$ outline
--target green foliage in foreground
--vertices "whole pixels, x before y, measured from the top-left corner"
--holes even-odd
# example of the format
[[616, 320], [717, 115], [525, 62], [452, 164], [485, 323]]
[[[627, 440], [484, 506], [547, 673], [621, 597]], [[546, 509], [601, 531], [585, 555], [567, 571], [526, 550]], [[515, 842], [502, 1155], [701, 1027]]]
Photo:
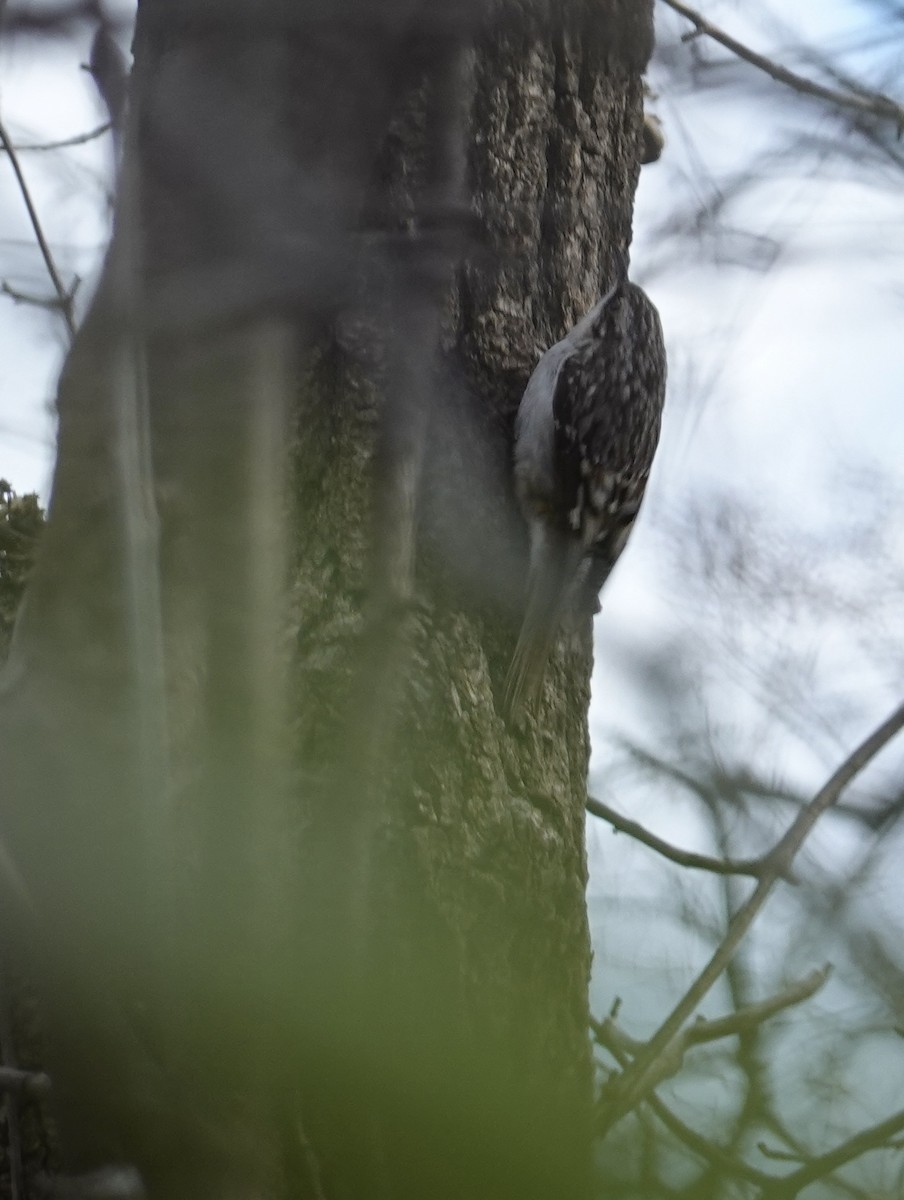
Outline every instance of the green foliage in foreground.
[[19, 496], [5, 479], [0, 478], [0, 662], [5, 656], [8, 649], [15, 617], [35, 555], [39, 538], [44, 525], [44, 512], [39, 503], [37, 495], [33, 493]]

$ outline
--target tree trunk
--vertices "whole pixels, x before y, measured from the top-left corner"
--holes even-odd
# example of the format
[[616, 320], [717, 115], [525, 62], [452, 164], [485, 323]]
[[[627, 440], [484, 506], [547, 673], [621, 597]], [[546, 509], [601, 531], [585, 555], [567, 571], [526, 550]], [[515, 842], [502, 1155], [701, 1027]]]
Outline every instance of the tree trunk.
[[141, 1], [118, 224], [105, 275], [60, 385], [60, 452], [51, 517], [0, 695], [0, 747], [11, 767], [7, 836], [22, 877], [19, 927], [45, 991], [63, 1142], [73, 1168], [125, 1159], [139, 1166], [154, 1196], [579, 1197], [590, 1193], [589, 942], [583, 901], [590, 623], [560, 638], [538, 707], [515, 729], [500, 718], [501, 687], [520, 617], [527, 543], [511, 490], [510, 441], [519, 396], [538, 355], [597, 299], [629, 238], [641, 134], [641, 80], [652, 38], [649, 2], [466, 4], [430, 19], [404, 0], [374, 5]]

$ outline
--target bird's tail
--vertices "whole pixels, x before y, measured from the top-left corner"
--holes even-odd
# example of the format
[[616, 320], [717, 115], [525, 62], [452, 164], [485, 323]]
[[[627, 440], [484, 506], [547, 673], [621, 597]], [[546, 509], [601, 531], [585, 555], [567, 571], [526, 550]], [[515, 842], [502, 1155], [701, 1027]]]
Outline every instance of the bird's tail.
[[550, 652], [556, 637], [570, 592], [570, 586], [581, 556], [578, 549], [567, 546], [546, 544], [543, 553], [534, 557], [530, 569], [526, 609], [513, 657], [506, 677], [504, 695], [504, 712], [507, 719], [515, 718], [523, 707], [535, 700], [541, 688]]

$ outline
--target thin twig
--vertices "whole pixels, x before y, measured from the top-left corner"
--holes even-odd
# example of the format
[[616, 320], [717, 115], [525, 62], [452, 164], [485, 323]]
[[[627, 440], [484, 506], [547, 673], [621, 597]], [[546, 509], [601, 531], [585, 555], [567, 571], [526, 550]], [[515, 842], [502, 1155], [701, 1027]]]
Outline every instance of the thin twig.
[[[711, 778], [701, 778], [644, 748], [623, 739], [618, 744], [631, 759], [652, 776], [664, 775], [707, 803], [729, 791], [742, 796], [781, 802], [800, 809], [805, 802], [799, 791], [777, 781], [757, 778], [746, 766], [736, 770], [718, 769]], [[885, 810], [859, 808], [849, 803], [839, 803], [833, 806], [832, 812], [870, 826], [883, 815]]]
[[792, 1163], [799, 1167], [802, 1162], [809, 1161], [808, 1157], [799, 1151], [788, 1151], [771, 1147], [764, 1141], [757, 1142], [757, 1148], [763, 1156], [773, 1161], [788, 1163]]
[[661, 1122], [674, 1136], [705, 1161], [725, 1172], [758, 1185], [763, 1189], [773, 1185], [773, 1177], [750, 1164], [742, 1157], [725, 1150], [717, 1144], [706, 1138], [683, 1121], [654, 1093], [646, 1098], [646, 1102], [651, 1110]]
[[[760, 1200], [794, 1200], [804, 1188], [865, 1153], [875, 1149], [895, 1147], [894, 1136], [904, 1130], [904, 1110], [860, 1132], [823, 1155], [807, 1158], [799, 1168], [785, 1176], [778, 1177], [762, 1171], [703, 1136], [686, 1124], [651, 1089], [642, 1100], [669, 1131], [699, 1157], [722, 1170], [760, 1186]], [[778, 1009], [808, 998], [826, 980], [827, 968], [812, 974], [772, 1000], [741, 1010], [733, 1016], [751, 1022], [757, 1013], [759, 1024], [770, 1015], [766, 1008]], [[629, 1070], [632, 1040], [618, 1030], [610, 1018], [601, 1022], [591, 1019], [591, 1026], [596, 1042], [609, 1052], [625, 1073]], [[759, 1150], [774, 1161], [801, 1162], [801, 1157], [771, 1150], [760, 1142]], [[711, 1030], [722, 1022], [705, 1022]]]
[[667, 859], [684, 867], [703, 870], [720, 875], [738, 875], [760, 879], [769, 864], [766, 858], [747, 859], [724, 859], [681, 849], [655, 835], [640, 824], [621, 815], [594, 797], [588, 796], [585, 807], [589, 813], [605, 821], [618, 831], [645, 845]]
[[[652, 1088], [664, 1080], [673, 1076], [681, 1069], [687, 1051], [692, 1047], [751, 1031], [761, 1026], [776, 1014], [811, 998], [827, 981], [831, 968], [827, 965], [790, 985], [774, 996], [762, 1001], [745, 1006], [724, 1017], [711, 1020], [700, 1020], [682, 1030], [657, 1057], [655, 1075], [648, 1076], [647, 1087]], [[592, 1027], [597, 1041], [611, 1051], [615, 1045], [633, 1060], [645, 1052], [647, 1044], [632, 1038], [616, 1024], [613, 1016], [601, 1022], [593, 1022]]]
[[[43, 142], [16, 143], [11, 147], [15, 153], [51, 151], [85, 144], [102, 136], [112, 129], [112, 122], [105, 122], [99, 126], [84, 133], [53, 141]], [[10, 153], [10, 146], [5, 144], [0, 147], [0, 152]]]
[[612, 1085], [601, 1116], [601, 1127], [607, 1129], [629, 1111], [644, 1096], [650, 1085], [650, 1080], [658, 1077], [657, 1058], [666, 1051], [675, 1036], [720, 976], [763, 907], [777, 881], [787, 874], [799, 849], [822, 814], [835, 803], [845, 788], [879, 752], [904, 726], [904, 704], [901, 704], [845, 761], [799, 814], [790, 827], [766, 858], [768, 865], [752, 894], [738, 910], [729, 925], [727, 934], [697, 978], [647, 1045], [620, 1079]]
[[2, 120], [0, 120], [0, 142], [8, 155], [50, 278], [59, 299], [59, 304], [71, 338], [74, 338], [76, 329], [73, 312], [71, 295], [64, 285], [58, 271], [35, 207], [15, 149], [8, 135]]
[[[644, 1099], [645, 1103], [663, 1125], [680, 1141], [699, 1157], [724, 1171], [762, 1187], [769, 1186], [775, 1181], [775, 1177], [752, 1166], [742, 1158], [731, 1154], [684, 1123], [652, 1090]], [[629, 1066], [630, 1060], [624, 1048], [617, 1039], [611, 1036], [611, 1030], [605, 1022], [590, 1021], [597, 1040], [615, 1059], [624, 1070]]]
[[[25, 292], [13, 286], [4, 280], [0, 284], [0, 293], [6, 296], [18, 304], [22, 304], [54, 311], [60, 311], [65, 307], [56, 295], [50, 296], [40, 296]], [[76, 288], [72, 287], [67, 295], [70, 304], [74, 297]]]
[[904, 108], [889, 97], [877, 92], [863, 93], [837, 90], [827, 87], [796, 73], [751, 49], [709, 22], [699, 13], [677, 0], [661, 0], [668, 6], [693, 24], [697, 33], [711, 38], [739, 58], [765, 73], [774, 80], [802, 93], [874, 118], [892, 121], [899, 130], [904, 129]]
[[711, 1020], [701, 1020], [684, 1029], [683, 1042], [688, 1047], [747, 1032], [759, 1027], [781, 1011], [805, 1002], [824, 986], [831, 972], [831, 966], [827, 964], [823, 968], [813, 971], [805, 977], [793, 983], [774, 996], [760, 1002], [748, 1005], [725, 1017]]
[[904, 1128], [904, 1109], [888, 1118], [856, 1134], [827, 1153], [810, 1159], [797, 1170], [780, 1180], [773, 1181], [763, 1187], [760, 1200], [793, 1200], [804, 1188], [871, 1150], [885, 1148], [890, 1139]]
[[648, 750], [625, 739], [620, 739], [619, 746], [638, 765], [654, 775], [664, 774], [693, 794], [706, 801], [721, 794], [726, 786], [738, 792], [759, 798], [780, 800], [800, 804], [801, 798], [799, 793], [777, 782], [757, 779], [745, 768], [741, 771], [717, 770], [710, 779], [701, 778]]
[[[785, 1161], [793, 1164], [795, 1168], [812, 1160], [813, 1155], [807, 1151], [797, 1138], [773, 1112], [769, 1121], [772, 1133], [784, 1141], [788, 1149]], [[873, 1195], [839, 1175], [825, 1176], [825, 1182], [836, 1191], [854, 1200], [874, 1200]], [[775, 1161], [782, 1161], [780, 1150], [770, 1146], [768, 1154], [762, 1142], [756, 1146], [767, 1158], [771, 1157]], [[895, 1142], [889, 1141], [888, 1148], [893, 1147]]]

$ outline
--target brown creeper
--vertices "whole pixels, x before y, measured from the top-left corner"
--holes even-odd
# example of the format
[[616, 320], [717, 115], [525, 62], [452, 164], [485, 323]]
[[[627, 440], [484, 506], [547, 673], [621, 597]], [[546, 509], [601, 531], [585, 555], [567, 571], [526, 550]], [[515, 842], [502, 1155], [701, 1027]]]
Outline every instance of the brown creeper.
[[514, 456], [515, 485], [520, 505], [529, 527], [530, 557], [526, 611], [505, 686], [505, 709], [510, 716], [538, 693], [549, 653], [566, 608], [583, 603], [595, 611], [597, 595], [625, 545], [643, 496], [659, 437], [666, 378], [666, 357], [658, 312], [643, 290], [628, 280], [624, 265], [619, 279], [590, 312], [561, 340], [544, 353], [528, 382], [516, 418]]

